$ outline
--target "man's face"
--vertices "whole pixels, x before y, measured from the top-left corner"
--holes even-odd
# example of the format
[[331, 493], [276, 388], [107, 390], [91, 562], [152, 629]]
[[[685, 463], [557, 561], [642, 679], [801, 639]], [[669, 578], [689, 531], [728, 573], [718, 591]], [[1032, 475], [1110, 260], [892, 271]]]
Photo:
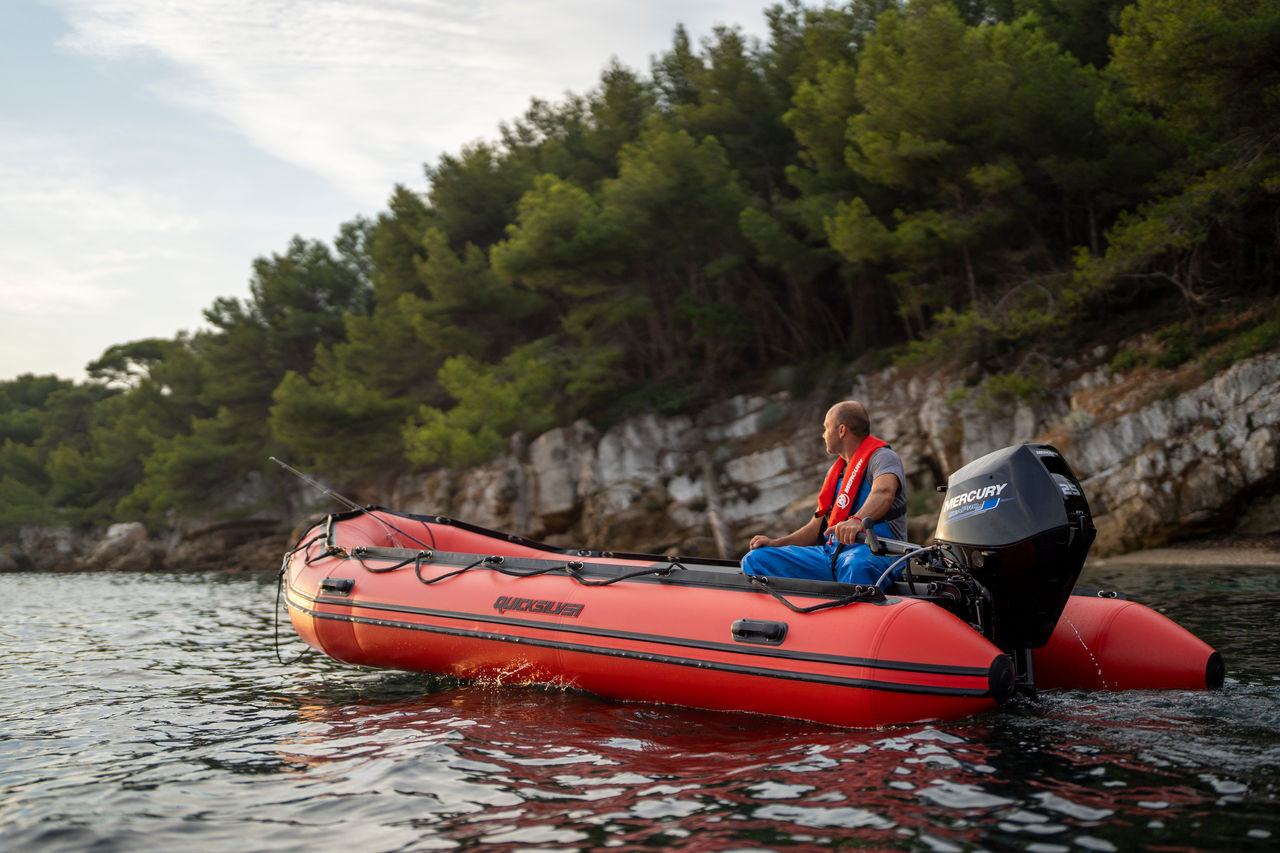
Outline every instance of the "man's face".
[[840, 440], [841, 427], [836, 422], [833, 414], [828, 413], [824, 421], [824, 426], [823, 437], [827, 453], [833, 455], [837, 455], [841, 452]]

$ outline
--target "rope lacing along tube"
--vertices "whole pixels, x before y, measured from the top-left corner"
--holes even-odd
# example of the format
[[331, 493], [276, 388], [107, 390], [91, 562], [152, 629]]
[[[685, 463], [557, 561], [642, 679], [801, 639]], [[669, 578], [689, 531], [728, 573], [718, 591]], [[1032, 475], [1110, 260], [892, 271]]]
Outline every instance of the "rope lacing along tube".
[[[650, 567], [601, 580], [589, 580], [580, 574], [585, 565], [580, 561], [570, 561], [563, 565], [557, 565], [526, 571], [511, 570], [503, 567], [505, 559], [503, 555], [488, 555], [461, 568], [432, 578], [426, 578], [421, 573], [423, 562], [432, 560], [434, 555], [430, 550], [420, 551], [408, 558], [392, 565], [380, 568], [370, 567], [363, 558], [367, 553], [362, 545], [353, 550], [349, 556], [357, 560], [364, 569], [372, 573], [388, 573], [413, 563], [417, 579], [424, 584], [429, 585], [457, 576], [477, 567], [484, 567], [517, 579], [535, 577], [563, 571], [580, 584], [586, 586], [606, 586], [625, 580], [648, 575], [664, 577], [670, 576], [673, 571], [686, 569], [676, 558], [671, 558], [671, 564], [659, 567]], [[344, 551], [340, 556], [348, 556]]]
[[661, 577], [667, 577], [677, 570], [684, 571], [685, 567], [678, 563], [674, 562], [670, 565], [655, 568], [651, 567], [619, 575], [615, 577], [599, 580], [588, 580], [579, 573], [583, 564], [574, 562], [568, 564], [564, 567], [573, 578], [580, 584], [586, 586], [607, 586], [621, 581], [649, 575]]
[[[535, 569], [527, 571], [519, 571], [503, 568], [496, 564], [486, 564], [486, 567], [498, 572], [501, 574], [518, 579], [522, 578], [535, 577], [562, 571], [575, 565], [573, 562], [566, 565], [554, 565], [539, 569]], [[576, 563], [577, 567], [581, 567], [581, 563]]]
[[376, 568], [370, 566], [363, 560], [367, 552], [364, 546], [359, 546], [351, 551], [351, 556], [356, 559], [365, 570], [371, 573], [385, 573], [397, 570], [412, 563], [420, 564], [423, 560], [431, 560], [434, 556], [432, 550], [420, 550], [412, 556], [398, 563], [386, 567]]
[[784, 596], [769, 585], [767, 576], [751, 575], [746, 575], [749, 581], [769, 594], [792, 611], [801, 614], [813, 613], [821, 610], [844, 606], [859, 602], [872, 602], [885, 600], [884, 592], [878, 586], [870, 585], [856, 585], [853, 593], [807, 607], [800, 607], [787, 600]]
[[[438, 576], [430, 579], [424, 578], [421, 573], [422, 565], [424, 558], [422, 551], [412, 559], [415, 565], [415, 575], [421, 583], [428, 585], [462, 574], [477, 566], [484, 564], [492, 558], [485, 557], [459, 569]], [[429, 555], [431, 552], [424, 552]]]

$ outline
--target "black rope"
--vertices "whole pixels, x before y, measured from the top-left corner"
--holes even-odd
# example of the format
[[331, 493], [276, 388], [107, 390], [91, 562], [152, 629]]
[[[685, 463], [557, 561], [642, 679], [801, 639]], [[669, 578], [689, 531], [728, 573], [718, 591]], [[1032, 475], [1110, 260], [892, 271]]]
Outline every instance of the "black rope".
[[[283, 665], [293, 665], [299, 662], [312, 651], [307, 647], [295, 658], [290, 661], [285, 661], [280, 654], [279, 619], [281, 609], [280, 605], [283, 592], [284, 581], [287, 574], [290, 559], [300, 551], [307, 551], [316, 542], [324, 538], [325, 534], [323, 531], [305, 542], [300, 542], [283, 556], [281, 567], [278, 573], [275, 607], [273, 618], [273, 629], [274, 651], [278, 662]], [[309, 566], [312, 561], [309, 555], [305, 562]], [[326, 548], [326, 554], [331, 550]]]
[[297, 549], [285, 555], [281, 568], [278, 574], [275, 609], [273, 622], [274, 638], [274, 650], [277, 660], [281, 665], [288, 666], [296, 664], [305, 658], [311, 650], [305, 647], [293, 660], [285, 661], [280, 652], [279, 624], [280, 606], [285, 578], [287, 571], [289, 558]]
[[774, 598], [794, 612], [801, 614], [811, 613], [826, 609], [844, 606], [857, 602], [876, 601], [882, 601], [885, 597], [882, 589], [874, 585], [857, 585], [854, 592], [848, 595], [826, 601], [807, 607], [799, 607], [788, 600], [780, 593], [770, 587], [767, 576], [745, 575], [750, 582], [766, 591]]
[[830, 572], [832, 582], [838, 581], [837, 562], [839, 556], [845, 546], [839, 543], [836, 543], [836, 547], [830, 558]]
[[428, 579], [423, 577], [421, 572], [423, 559], [422, 552], [414, 557], [415, 569], [415, 575], [421, 583], [428, 585], [462, 574], [475, 567], [483, 564], [492, 558], [485, 557], [457, 570], [440, 575], [434, 578]]
[[432, 558], [434, 552], [428, 551], [419, 551], [412, 557], [407, 558], [400, 562], [390, 566], [379, 568], [372, 567], [365, 562], [363, 548], [355, 548], [351, 555], [365, 570], [371, 573], [385, 573], [393, 571], [413, 563], [420, 563], [424, 560], [428, 560]]
[[[600, 580], [591, 580], [584, 577], [580, 573], [584, 566], [582, 562], [572, 561], [539, 569], [520, 571], [503, 568], [504, 557], [500, 555], [486, 556], [459, 569], [428, 579], [422, 575], [423, 562], [433, 559], [433, 551], [419, 551], [413, 556], [394, 564], [380, 568], [373, 568], [365, 562], [363, 548], [353, 549], [349, 556], [357, 560], [364, 569], [372, 573], [389, 573], [413, 563], [416, 577], [421, 583], [429, 585], [457, 576], [477, 567], [482, 566], [509, 577], [520, 578], [535, 577], [564, 571], [578, 583], [585, 586], [605, 586], [642, 576], [651, 575], [665, 577], [678, 570], [682, 571], [687, 568], [673, 560], [670, 565], [646, 568]], [[334, 553], [342, 554], [341, 549], [330, 549], [315, 559]]]
[[311, 555], [311, 546], [318, 541], [325, 538], [326, 534], [322, 532], [307, 542], [287, 554], [285, 558], [286, 560], [299, 550], [306, 549], [305, 565], [309, 566], [322, 559], [332, 556], [344, 557], [348, 556], [347, 552], [342, 548], [338, 546], [326, 546], [318, 555]]
[[300, 543], [284, 555], [284, 561], [286, 565], [289, 559], [298, 552], [307, 550], [317, 541], [324, 538], [325, 534], [323, 531], [304, 543]]
[[496, 564], [490, 563], [485, 566], [506, 576], [517, 578], [516, 579], [540, 576], [569, 569], [571, 565], [560, 565], [525, 571], [518, 571], [509, 569], [505, 569]]
[[581, 576], [579, 572], [582, 567], [582, 563], [569, 563], [564, 567], [579, 584], [586, 586], [607, 586], [625, 580], [648, 575], [653, 575], [661, 577], [666, 577], [676, 570], [685, 570], [684, 566], [676, 563], [658, 568], [647, 568], [601, 580], [589, 580]]

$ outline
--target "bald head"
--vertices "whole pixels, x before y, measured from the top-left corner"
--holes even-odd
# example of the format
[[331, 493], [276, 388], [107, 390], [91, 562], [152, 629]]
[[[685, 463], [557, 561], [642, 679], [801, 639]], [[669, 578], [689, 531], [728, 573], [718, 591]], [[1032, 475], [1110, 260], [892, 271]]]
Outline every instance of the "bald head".
[[827, 417], [836, 425], [845, 425], [851, 434], [860, 440], [870, 434], [870, 425], [869, 416], [864, 406], [856, 401], [851, 400], [838, 403], [829, 410]]

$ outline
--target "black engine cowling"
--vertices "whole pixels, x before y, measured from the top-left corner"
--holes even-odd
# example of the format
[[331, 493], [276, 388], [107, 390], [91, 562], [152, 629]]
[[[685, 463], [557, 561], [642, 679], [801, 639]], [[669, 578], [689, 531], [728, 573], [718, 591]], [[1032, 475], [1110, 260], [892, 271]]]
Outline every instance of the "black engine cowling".
[[950, 476], [935, 536], [974, 579], [985, 586], [991, 597], [990, 639], [1000, 648], [1014, 652], [1046, 645], [1079, 575], [1096, 532], [1082, 487], [1060, 453], [1050, 445], [1028, 444], [1001, 449], [977, 459]]

